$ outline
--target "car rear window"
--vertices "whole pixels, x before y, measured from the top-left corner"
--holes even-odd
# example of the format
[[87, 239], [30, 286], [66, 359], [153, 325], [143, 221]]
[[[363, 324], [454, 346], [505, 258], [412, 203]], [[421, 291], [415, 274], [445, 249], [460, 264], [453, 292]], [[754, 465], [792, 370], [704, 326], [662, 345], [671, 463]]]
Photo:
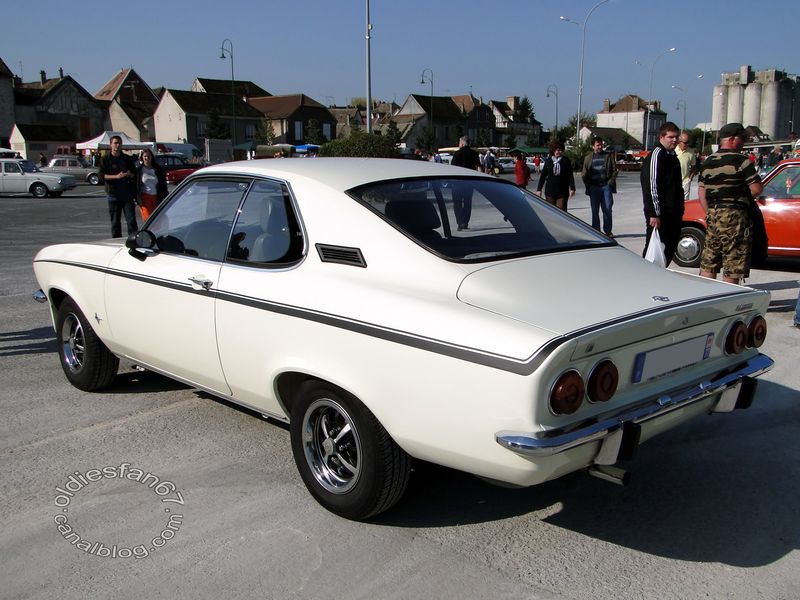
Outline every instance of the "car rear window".
[[537, 254], [616, 244], [581, 221], [552, 206], [533, 194], [501, 179], [470, 178], [425, 178], [386, 181], [361, 186], [348, 191], [349, 195], [380, 214], [395, 227], [431, 251], [450, 260], [469, 262], [491, 261], [518, 255]]

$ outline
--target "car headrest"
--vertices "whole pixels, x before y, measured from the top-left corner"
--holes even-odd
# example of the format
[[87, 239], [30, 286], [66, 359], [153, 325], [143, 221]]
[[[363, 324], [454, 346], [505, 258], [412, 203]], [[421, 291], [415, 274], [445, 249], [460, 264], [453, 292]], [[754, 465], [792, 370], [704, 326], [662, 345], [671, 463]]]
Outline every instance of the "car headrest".
[[420, 232], [434, 230], [441, 226], [441, 221], [436, 210], [430, 201], [426, 199], [412, 199], [410, 200], [394, 200], [387, 202], [385, 209], [385, 213], [388, 218], [402, 228], [410, 232]]

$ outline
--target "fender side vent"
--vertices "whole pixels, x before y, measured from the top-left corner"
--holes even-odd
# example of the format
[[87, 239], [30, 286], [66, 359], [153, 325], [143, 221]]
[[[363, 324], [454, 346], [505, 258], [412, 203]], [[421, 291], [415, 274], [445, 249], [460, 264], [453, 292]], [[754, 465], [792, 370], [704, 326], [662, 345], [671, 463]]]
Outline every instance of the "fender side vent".
[[367, 265], [359, 248], [347, 247], [322, 244], [315, 244], [316, 248], [322, 262], [336, 263], [365, 268]]

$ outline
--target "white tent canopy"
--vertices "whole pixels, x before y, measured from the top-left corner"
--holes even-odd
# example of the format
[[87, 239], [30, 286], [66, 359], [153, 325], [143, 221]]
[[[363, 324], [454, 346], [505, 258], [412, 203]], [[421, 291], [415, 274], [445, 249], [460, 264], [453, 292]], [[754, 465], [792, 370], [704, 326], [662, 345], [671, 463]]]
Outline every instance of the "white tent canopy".
[[110, 149], [110, 138], [113, 136], [119, 136], [122, 141], [122, 146], [123, 150], [136, 150], [149, 149], [154, 150], [154, 143], [150, 142], [139, 142], [132, 139], [122, 132], [107, 131], [99, 136], [90, 140], [76, 144], [77, 150], [87, 150]]

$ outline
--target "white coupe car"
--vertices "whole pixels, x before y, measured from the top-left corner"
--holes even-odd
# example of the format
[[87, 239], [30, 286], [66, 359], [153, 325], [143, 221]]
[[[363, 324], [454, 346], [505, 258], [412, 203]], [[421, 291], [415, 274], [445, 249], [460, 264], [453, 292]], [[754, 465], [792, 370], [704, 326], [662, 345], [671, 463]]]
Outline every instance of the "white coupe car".
[[[440, 464], [508, 485], [531, 486], [579, 470], [622, 483], [628, 474], [615, 463], [632, 458], [639, 443], [696, 415], [748, 407], [754, 397], [756, 376], [772, 367], [772, 360], [758, 351], [765, 338], [769, 293], [657, 268], [581, 222], [507, 181], [460, 168], [418, 161], [319, 158], [237, 162], [205, 168], [190, 176], [128, 241], [110, 240], [46, 247], [34, 259], [39, 301], [49, 302], [63, 369], [71, 384], [87, 392], [111, 385], [122, 358], [290, 424], [292, 451], [301, 476], [311, 494], [327, 509], [351, 519], [365, 519], [395, 505], [408, 485], [412, 457]], [[470, 213], [468, 229], [457, 231], [453, 205]]]

